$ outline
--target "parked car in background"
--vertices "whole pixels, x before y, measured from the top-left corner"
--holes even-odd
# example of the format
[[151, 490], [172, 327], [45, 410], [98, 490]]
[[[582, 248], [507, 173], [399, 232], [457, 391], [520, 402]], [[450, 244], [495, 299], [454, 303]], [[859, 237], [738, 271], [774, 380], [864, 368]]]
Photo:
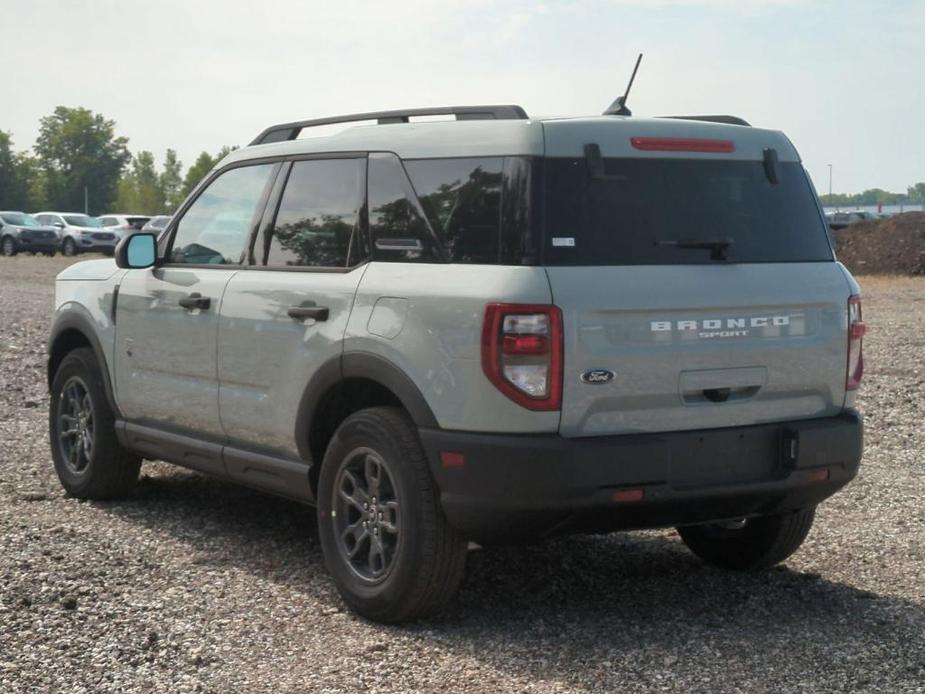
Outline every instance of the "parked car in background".
[[159, 237], [160, 235], [168, 225], [172, 219], [172, 215], [160, 215], [152, 217], [142, 228], [142, 231], [152, 233]]
[[0, 211], [0, 252], [5, 256], [13, 256], [22, 251], [37, 253], [43, 253], [54, 256], [59, 247], [59, 240], [57, 229], [52, 226], [43, 226], [32, 216], [19, 211]]
[[879, 215], [875, 213], [863, 211], [853, 211], [849, 212], [837, 212], [825, 215], [830, 228], [834, 230], [841, 229], [860, 222], [877, 220], [883, 218], [883, 215]]
[[108, 231], [112, 231], [121, 237], [124, 237], [141, 230], [150, 219], [150, 216], [127, 214], [108, 214], [99, 216], [98, 219], [103, 227]]
[[58, 231], [61, 252], [65, 255], [72, 256], [85, 251], [96, 251], [112, 255], [116, 244], [120, 240], [120, 236], [111, 230], [105, 230], [97, 219], [81, 213], [70, 213], [45, 211], [36, 214], [35, 218], [40, 224], [55, 227]]

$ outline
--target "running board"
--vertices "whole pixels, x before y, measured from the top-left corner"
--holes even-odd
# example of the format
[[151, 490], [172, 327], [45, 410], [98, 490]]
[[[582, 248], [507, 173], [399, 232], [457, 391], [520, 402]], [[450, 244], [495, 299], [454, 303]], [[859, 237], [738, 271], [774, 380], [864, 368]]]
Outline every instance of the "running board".
[[302, 502], [313, 503], [314, 497], [309, 481], [309, 464], [302, 462], [294, 461], [195, 438], [154, 427], [117, 419], [115, 426], [118, 439], [122, 446], [146, 459], [165, 461], [215, 477]]

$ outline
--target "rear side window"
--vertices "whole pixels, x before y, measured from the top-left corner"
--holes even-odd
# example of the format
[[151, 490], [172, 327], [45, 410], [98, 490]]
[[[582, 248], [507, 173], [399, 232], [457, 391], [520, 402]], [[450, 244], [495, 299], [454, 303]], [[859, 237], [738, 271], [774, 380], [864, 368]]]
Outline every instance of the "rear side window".
[[545, 161], [546, 223], [544, 245], [545, 263], [551, 265], [609, 265], [694, 264], [724, 261], [711, 259], [711, 249], [692, 245], [731, 241], [722, 251], [727, 262], [772, 262], [831, 261], [833, 257], [827, 233], [805, 172], [799, 162], [778, 163], [779, 183], [770, 184], [761, 161], [651, 158], [641, 159], [604, 159], [604, 177], [591, 177], [586, 160], [552, 158]]
[[285, 187], [270, 236], [265, 239], [261, 264], [269, 266], [313, 267], [346, 267], [365, 255], [351, 247], [359, 243], [359, 220], [364, 198], [365, 159], [353, 158], [298, 161], [293, 164]]
[[451, 262], [464, 263], [498, 263], [500, 250], [500, 231], [503, 158], [460, 158], [456, 159], [405, 160], [405, 165], [420, 202], [432, 226], [436, 231]]
[[368, 190], [369, 224], [373, 247], [374, 260], [413, 262], [437, 262], [439, 258], [430, 229], [400, 160], [393, 154], [375, 153], [368, 156]]
[[116, 218], [108, 217], [104, 217], [99, 219], [101, 226], [113, 226], [117, 224]]

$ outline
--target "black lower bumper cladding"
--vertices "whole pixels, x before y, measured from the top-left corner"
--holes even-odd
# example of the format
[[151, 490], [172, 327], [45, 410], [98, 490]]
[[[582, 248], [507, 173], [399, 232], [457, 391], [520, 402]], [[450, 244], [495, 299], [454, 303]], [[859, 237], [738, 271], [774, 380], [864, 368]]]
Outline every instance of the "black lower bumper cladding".
[[567, 439], [557, 435], [502, 435], [423, 429], [421, 435], [449, 522], [470, 537], [503, 540], [570, 532], [589, 532], [674, 526], [789, 511], [819, 503], [849, 482], [857, 474], [863, 447], [863, 422], [858, 412], [850, 410], [834, 417], [709, 430]]

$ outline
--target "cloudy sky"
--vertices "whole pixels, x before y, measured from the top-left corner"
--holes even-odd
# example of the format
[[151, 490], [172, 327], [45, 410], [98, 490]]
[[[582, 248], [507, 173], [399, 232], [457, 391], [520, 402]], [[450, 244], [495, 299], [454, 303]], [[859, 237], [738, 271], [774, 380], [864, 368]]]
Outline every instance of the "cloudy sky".
[[630, 102], [636, 116], [732, 112], [758, 125], [782, 129], [793, 139], [821, 193], [828, 189], [828, 163], [834, 164], [834, 191], [853, 192], [874, 186], [898, 191], [925, 176], [925, 1], [915, 0], [571, 0], [545, 2], [477, 0], [380, 0], [376, 2], [329, 1], [147, 0], [1, 0], [8, 26], [0, 43], [0, 64], [4, 78], [0, 128], [12, 132], [18, 150], [32, 146], [40, 119], [58, 105], [85, 106], [114, 120], [134, 151], [148, 148], [161, 159], [166, 148], [176, 148], [187, 166], [201, 150], [217, 151], [224, 144], [245, 144], [269, 123], [349, 112], [442, 104], [519, 103], [532, 115], [583, 115], [600, 113], [623, 89], [637, 52], [646, 53]]

